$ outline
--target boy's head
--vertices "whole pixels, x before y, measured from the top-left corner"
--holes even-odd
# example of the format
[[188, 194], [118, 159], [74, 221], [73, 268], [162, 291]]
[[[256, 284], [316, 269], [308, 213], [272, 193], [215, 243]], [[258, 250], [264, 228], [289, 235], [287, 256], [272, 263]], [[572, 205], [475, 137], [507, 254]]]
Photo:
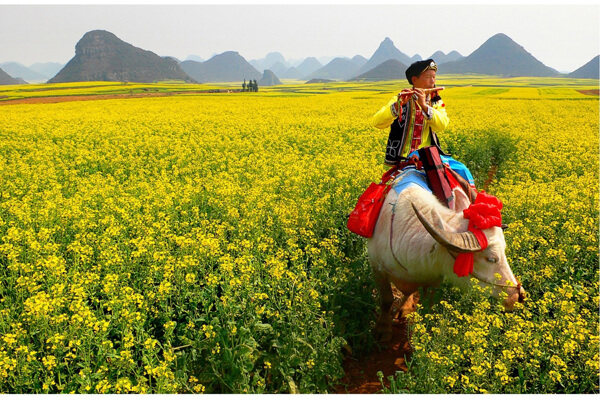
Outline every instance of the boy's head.
[[435, 76], [437, 69], [437, 65], [433, 59], [427, 59], [429, 60], [417, 61], [410, 65], [406, 71], [406, 77], [409, 83], [413, 86], [419, 88], [430, 88], [434, 87], [435, 83]]

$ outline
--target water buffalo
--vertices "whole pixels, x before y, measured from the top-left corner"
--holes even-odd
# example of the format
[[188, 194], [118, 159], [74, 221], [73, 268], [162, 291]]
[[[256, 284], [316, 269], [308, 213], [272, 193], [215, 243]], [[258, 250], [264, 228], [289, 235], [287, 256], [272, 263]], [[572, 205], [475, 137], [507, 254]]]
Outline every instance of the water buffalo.
[[[368, 241], [368, 255], [380, 293], [381, 303], [381, 313], [376, 324], [376, 333], [384, 340], [390, 340], [392, 318], [389, 312], [394, 299], [390, 282], [404, 295], [403, 302], [421, 287], [436, 286], [445, 278], [458, 287], [467, 288], [472, 285], [471, 276], [477, 279], [478, 284], [493, 286], [493, 295], [498, 296], [503, 290], [507, 295], [504, 304], [507, 309], [511, 309], [516, 301], [522, 301], [526, 293], [515, 278], [507, 261], [505, 250], [506, 245], [502, 228], [496, 226], [483, 230], [489, 244], [483, 251], [472, 232], [468, 231], [469, 220], [465, 219], [462, 211], [471, 204], [472, 193], [467, 194], [459, 188], [453, 189], [456, 198], [454, 211], [445, 206], [430, 192], [418, 186], [414, 185], [405, 189], [398, 195], [394, 189], [389, 191], [382, 208], [372, 237]], [[457, 254], [473, 252], [473, 271], [469, 276], [459, 277], [454, 272], [453, 267]]]

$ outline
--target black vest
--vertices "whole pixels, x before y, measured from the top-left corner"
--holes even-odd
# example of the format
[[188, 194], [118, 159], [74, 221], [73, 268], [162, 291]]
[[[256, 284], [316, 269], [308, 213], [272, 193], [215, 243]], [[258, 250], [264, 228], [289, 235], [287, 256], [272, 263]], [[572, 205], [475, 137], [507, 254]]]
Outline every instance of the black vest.
[[[408, 128], [406, 122], [411, 118], [410, 113], [409, 101], [406, 104], [402, 106], [401, 117], [396, 118], [391, 124], [389, 136], [386, 148], [385, 163], [392, 166], [406, 158], [401, 157], [401, 152], [405, 145]], [[439, 140], [435, 132], [429, 126], [429, 131], [432, 144], [438, 148], [440, 154], [447, 155], [440, 147]]]

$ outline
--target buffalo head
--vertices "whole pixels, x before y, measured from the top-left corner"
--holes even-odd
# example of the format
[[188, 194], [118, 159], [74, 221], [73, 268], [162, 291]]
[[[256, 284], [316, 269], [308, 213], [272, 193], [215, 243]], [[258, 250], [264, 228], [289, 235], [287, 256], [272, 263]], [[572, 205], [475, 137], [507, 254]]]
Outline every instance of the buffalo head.
[[[462, 216], [454, 215], [453, 221], [459, 220], [462, 229], [455, 230], [448, 221], [444, 222], [436, 212], [432, 212], [428, 219], [412, 202], [411, 204], [419, 220], [432, 237], [455, 259], [461, 253], [473, 253], [473, 269], [470, 275], [477, 279], [479, 285], [492, 285], [493, 293], [496, 297], [503, 291], [508, 295], [503, 304], [508, 311], [513, 308], [515, 302], [524, 300], [525, 292], [514, 276], [506, 258], [505, 251], [506, 245], [502, 228], [496, 226], [483, 230], [489, 245], [483, 250], [475, 235], [470, 231], [466, 230], [467, 220], [461, 221]], [[459, 286], [469, 285], [471, 280], [459, 277], [452, 272], [448, 278]]]

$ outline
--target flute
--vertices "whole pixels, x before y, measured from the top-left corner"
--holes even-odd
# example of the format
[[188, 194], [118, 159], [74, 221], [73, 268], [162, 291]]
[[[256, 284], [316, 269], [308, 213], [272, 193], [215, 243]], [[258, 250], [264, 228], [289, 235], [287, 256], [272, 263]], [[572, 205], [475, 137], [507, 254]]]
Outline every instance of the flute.
[[[420, 89], [426, 94], [442, 90], [444, 90], [444, 87], [434, 87], [436, 88], [424, 89]], [[416, 92], [412, 89], [407, 89], [407, 90], [402, 92], [397, 95], [401, 96], [405, 96], [414, 94]]]

